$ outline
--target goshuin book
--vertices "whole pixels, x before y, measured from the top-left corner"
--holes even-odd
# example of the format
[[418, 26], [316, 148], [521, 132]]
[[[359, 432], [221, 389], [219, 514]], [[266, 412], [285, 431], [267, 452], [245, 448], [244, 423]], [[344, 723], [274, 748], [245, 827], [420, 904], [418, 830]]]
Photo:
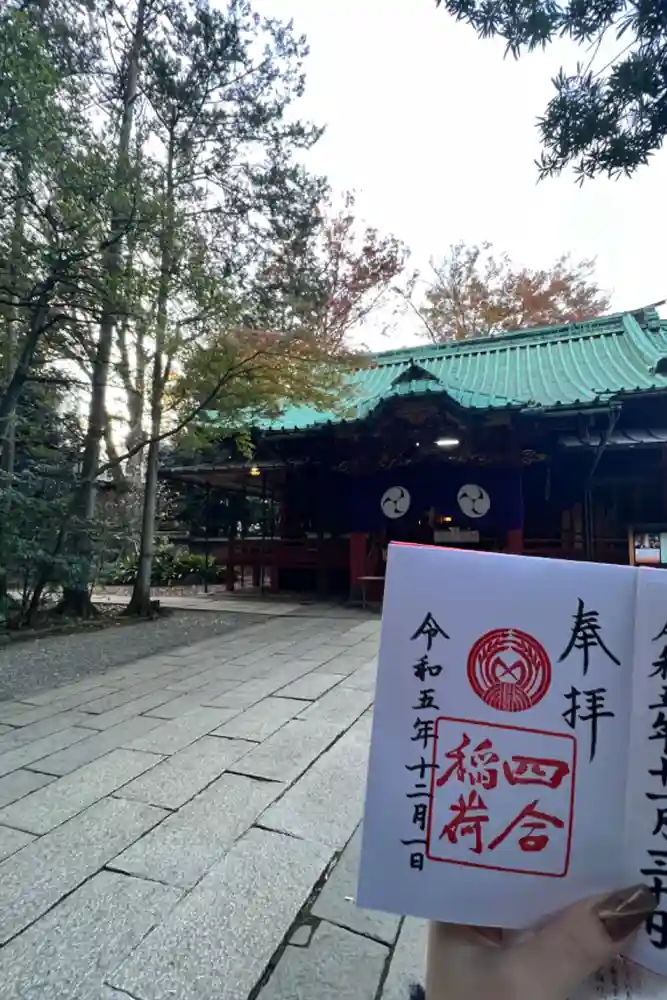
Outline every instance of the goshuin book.
[[[361, 906], [454, 923], [526, 929], [577, 899], [643, 882], [652, 886], [660, 902], [627, 957], [654, 973], [667, 974], [667, 571], [404, 545], [392, 545], [389, 549], [357, 903]], [[615, 973], [617, 989], [637, 992], [640, 970], [630, 965]], [[655, 995], [666, 993], [664, 980], [644, 974], [642, 992]], [[599, 981], [600, 992], [610, 994], [610, 981]]]

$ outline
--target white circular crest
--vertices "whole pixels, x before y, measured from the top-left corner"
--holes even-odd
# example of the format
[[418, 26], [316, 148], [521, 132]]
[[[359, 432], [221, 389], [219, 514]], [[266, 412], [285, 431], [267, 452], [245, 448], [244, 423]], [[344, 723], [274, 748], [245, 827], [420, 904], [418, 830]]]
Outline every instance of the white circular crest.
[[465, 484], [459, 490], [457, 494], [457, 502], [464, 515], [470, 518], [479, 518], [484, 516], [489, 512], [491, 505], [491, 500], [489, 495], [485, 489], [476, 484]]
[[380, 503], [382, 511], [387, 518], [392, 519], [398, 519], [404, 516], [410, 508], [411, 504], [411, 496], [407, 489], [401, 486], [394, 486], [387, 489], [382, 496]]

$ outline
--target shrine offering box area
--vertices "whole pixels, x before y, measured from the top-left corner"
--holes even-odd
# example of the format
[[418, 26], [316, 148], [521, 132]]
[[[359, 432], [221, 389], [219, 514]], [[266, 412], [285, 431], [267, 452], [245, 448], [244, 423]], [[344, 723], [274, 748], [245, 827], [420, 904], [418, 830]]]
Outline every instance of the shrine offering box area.
[[389, 553], [358, 894], [358, 905], [456, 923], [525, 929], [574, 900], [641, 882], [651, 884], [661, 900], [629, 956], [651, 970], [667, 974], [667, 703], [667, 573], [658, 570], [392, 544]]

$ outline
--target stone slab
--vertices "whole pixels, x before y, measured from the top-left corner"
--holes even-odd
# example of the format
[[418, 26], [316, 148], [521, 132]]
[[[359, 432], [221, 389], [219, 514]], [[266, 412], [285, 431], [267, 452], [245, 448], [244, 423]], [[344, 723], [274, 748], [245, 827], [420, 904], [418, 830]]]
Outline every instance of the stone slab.
[[[392, 946], [399, 930], [400, 916], [361, 908], [356, 905], [357, 882], [361, 845], [361, 827], [358, 827], [312, 906], [311, 913], [315, 916], [329, 921], [361, 934], [377, 939]], [[401, 999], [408, 1000], [407, 995]]]
[[356, 659], [352, 659], [348, 654], [343, 657], [338, 657], [332, 660], [326, 661], [315, 668], [314, 673], [336, 674], [342, 679], [348, 676], [358, 669], [359, 663]]
[[114, 686], [106, 684], [102, 684], [95, 687], [62, 696], [60, 691], [55, 691], [54, 703], [59, 710], [81, 708], [102, 697], [114, 694], [118, 690]]
[[393, 952], [388, 972], [381, 995], [382, 1000], [406, 1000], [410, 994], [410, 987], [414, 985], [425, 986], [425, 969], [427, 922], [410, 917], [403, 919], [397, 943]]
[[95, 697], [94, 689], [110, 686], [114, 687], [111, 677], [111, 672], [85, 678], [73, 683], [64, 685], [54, 690], [41, 691], [33, 695], [26, 695], [23, 700], [33, 705], [49, 705], [87, 691], [92, 691], [91, 698]]
[[90, 736], [90, 730], [78, 727], [71, 727], [57, 732], [38, 740], [19, 746], [0, 755], [0, 777], [20, 768], [28, 766], [55, 752]]
[[267, 697], [213, 731], [212, 735], [261, 742], [269, 737], [283, 725], [304, 709], [304, 703], [286, 698]]
[[159, 658], [148, 666], [141, 665], [139, 670], [130, 668], [122, 679], [115, 682], [119, 688], [134, 692], [135, 697], [150, 693], [159, 690], [161, 686], [165, 688], [171, 681], [182, 677], [183, 671], [176, 664], [170, 663], [162, 658]]
[[17, 770], [0, 778], [0, 808], [5, 806], [44, 786], [53, 780], [52, 776], [27, 770]]
[[181, 893], [173, 888], [103, 870], [0, 951], [0, 980], [3, 1000], [24, 1000], [27, 996], [43, 1000], [89, 1000], [90, 995], [102, 990], [105, 975], [123, 961], [154, 925], [164, 919], [180, 898]]
[[107, 985], [146, 1000], [239, 1000], [247, 996], [260, 979], [268, 963], [330, 860], [331, 852], [321, 846], [257, 829], [251, 829], [176, 907], [165, 921], [156, 928], [121, 966], [107, 976]]
[[358, 633], [354, 628], [343, 627], [336, 633], [335, 644], [338, 645], [352, 647], [357, 645], [363, 640], [363, 636]]
[[200, 707], [192, 712], [158, 726], [145, 736], [131, 742], [128, 748], [169, 755], [177, 752], [218, 727], [230, 718], [230, 711], [226, 710]]
[[277, 696], [310, 701], [314, 701], [320, 697], [328, 690], [341, 682], [341, 676], [336, 674], [323, 673], [309, 673], [277, 691]]
[[161, 724], [160, 720], [142, 716], [136, 716], [106, 730], [98, 731], [91, 731], [88, 737], [63, 750], [58, 751], [32, 764], [31, 769], [51, 775], [63, 776], [100, 757], [149, 732]]
[[249, 680], [239, 684], [234, 688], [207, 702], [210, 705], [227, 709], [235, 708], [239, 712], [257, 703], [270, 695], [285, 682], [273, 677], [263, 677]]
[[377, 664], [373, 661], [372, 663], [363, 665], [346, 679], [344, 683], [346, 687], [357, 689], [366, 692], [374, 693], [375, 691], [377, 672]]
[[377, 618], [360, 622], [348, 630], [349, 634], [353, 634], [358, 635], [367, 640], [369, 637], [373, 637], [379, 635], [380, 626], [380, 622]]
[[8, 725], [2, 724], [0, 724], [0, 736], [6, 735], [8, 733], [12, 732], [12, 727]]
[[50, 698], [38, 703], [51, 708], [52, 712], [58, 712], [78, 708], [97, 698], [113, 693], [117, 689], [99, 682], [94, 687], [89, 685], [81, 690], [72, 690], [60, 689], [50, 692]]
[[[371, 720], [366, 718], [359, 721], [330, 748], [317, 759], [308, 770], [263, 816], [262, 825], [300, 838], [312, 840], [340, 849], [347, 843], [362, 817]], [[307, 725], [297, 722], [293, 725]]]
[[306, 722], [336, 725], [341, 730], [351, 726], [368, 708], [372, 703], [372, 695], [368, 692], [339, 685], [331, 690], [307, 707], [299, 718]]
[[[200, 669], [188, 671], [185, 677], [169, 680], [167, 684], [168, 689], [182, 694], [196, 691], [206, 686], [213, 681], [220, 678], [219, 669], [216, 665], [211, 665]], [[229, 685], [236, 682], [228, 681]]]
[[156, 755], [122, 749], [118, 749], [39, 789], [0, 810], [0, 822], [31, 833], [40, 834], [47, 833], [150, 768], [160, 761]]
[[234, 657], [233, 661], [236, 666], [240, 668], [253, 666], [257, 663], [260, 663], [272, 654], [274, 648], [274, 644], [259, 644], [253, 645], [249, 650]]
[[334, 740], [338, 733], [338, 728], [329, 725], [315, 724], [293, 720], [285, 725], [234, 765], [235, 772], [277, 781], [289, 783], [297, 778]]
[[[35, 838], [28, 833], [8, 827], [0, 825], [0, 861], [1, 861], [13, 854], [34, 840]], [[0, 982], [2, 982], [2, 977], [0, 971]]]
[[187, 714], [202, 706], [208, 706], [212, 701], [231, 690], [237, 685], [237, 681], [219, 681], [214, 683], [210, 681], [200, 688], [185, 694], [177, 695], [174, 700], [149, 711], [150, 716], [167, 720], [178, 718], [181, 714]]
[[88, 717], [84, 713], [77, 711], [57, 712], [52, 708], [49, 716], [15, 729], [10, 733], [0, 738], [0, 754], [3, 754], [17, 747], [40, 739], [68, 728], [77, 727], [87, 728], [86, 724]]
[[87, 713], [99, 715], [110, 711], [147, 694], [159, 691], [164, 688], [163, 682], [159, 679], [149, 681], [143, 684], [120, 690], [115, 690], [91, 701], [82, 706], [82, 710]]
[[108, 798], [99, 802], [50, 833], [40, 838], [0, 864], [0, 944], [4, 944], [38, 918], [166, 816], [165, 810], [128, 800]]
[[151, 710], [147, 714], [152, 718], [164, 721], [170, 721], [176, 719], [180, 716], [194, 711], [206, 703], [206, 700], [204, 700], [195, 693], [189, 694], [179, 694], [172, 692], [175, 696], [172, 700]]
[[13, 726], [25, 726], [56, 714], [58, 710], [54, 708], [53, 699], [49, 702], [40, 706], [35, 706], [25, 703], [8, 702], [0, 703], [0, 721], [11, 724]]
[[211, 679], [203, 688], [198, 688], [196, 692], [201, 697], [201, 704], [207, 704], [210, 699], [216, 698], [236, 688], [240, 684], [239, 680], [226, 677], [217, 667]]
[[173, 699], [174, 691], [169, 691], [165, 688], [142, 696], [101, 714], [88, 716], [87, 726], [94, 729], [103, 730], [119, 724], [128, 719], [148, 711]]
[[242, 775], [224, 774], [185, 806], [123, 852], [113, 863], [114, 869], [182, 887], [191, 887], [212, 868], [283, 790], [284, 786], [279, 783], [261, 781]]
[[134, 799], [173, 810], [179, 808], [217, 778], [239, 758], [253, 748], [254, 744], [240, 740], [225, 740], [203, 737], [154, 767], [150, 771], [126, 785], [118, 794], [128, 798]]
[[311, 645], [305, 643], [297, 648], [294, 653], [302, 659], [310, 661], [313, 666], [321, 665], [346, 652], [347, 647], [330, 645], [325, 642], [318, 641], [314, 638]]
[[[259, 1000], [312, 1000], [315, 996], [319, 1000], [374, 1000], [390, 950], [382, 944], [327, 923], [322, 923], [315, 931], [307, 947], [287, 946], [266, 984], [259, 994]], [[408, 1000], [407, 993], [403, 1000]]]

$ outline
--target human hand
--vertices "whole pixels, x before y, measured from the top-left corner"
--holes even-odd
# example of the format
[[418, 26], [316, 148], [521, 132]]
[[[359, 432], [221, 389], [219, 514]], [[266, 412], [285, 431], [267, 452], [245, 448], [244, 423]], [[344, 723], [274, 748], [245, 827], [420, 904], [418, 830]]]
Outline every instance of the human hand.
[[604, 897], [589, 898], [573, 904], [528, 936], [497, 930], [433, 923], [429, 927], [426, 981], [426, 1000], [564, 1000], [595, 971], [612, 961], [657, 905], [656, 898], [647, 886], [637, 885]]

